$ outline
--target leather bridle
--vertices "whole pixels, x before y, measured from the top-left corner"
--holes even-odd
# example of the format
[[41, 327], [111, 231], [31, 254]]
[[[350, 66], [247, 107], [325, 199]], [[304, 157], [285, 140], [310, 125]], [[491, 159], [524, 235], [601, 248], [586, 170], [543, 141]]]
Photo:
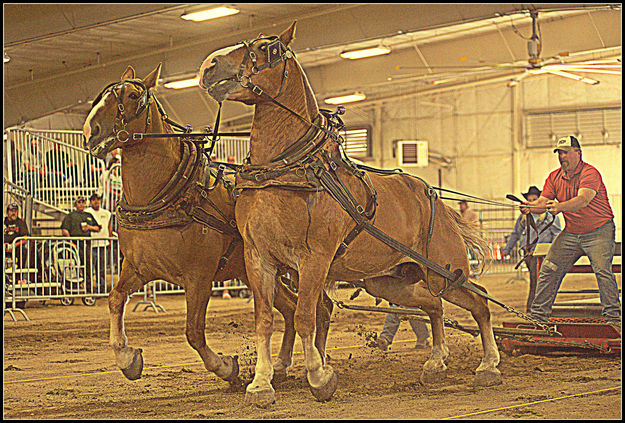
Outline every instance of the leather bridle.
[[[279, 91], [273, 98], [278, 97], [281, 93], [288, 74], [286, 67], [288, 58], [294, 58], [295, 55], [291, 49], [283, 44], [281, 40], [275, 36], [257, 38], [251, 41], [246, 40], [241, 42], [246, 48], [246, 53], [242, 59], [236, 79], [242, 87], [251, 89], [256, 94], [260, 95], [263, 91], [252, 83], [251, 77], [259, 73], [267, 68], [272, 68], [283, 62], [284, 64], [281, 83]], [[266, 55], [266, 62], [259, 66], [257, 63], [257, 58], [256, 53], [250, 48], [256, 42], [265, 39], [270, 41], [266, 44], [261, 45], [260, 49], [265, 51]], [[244, 74], [248, 59], [252, 64], [249, 75]]]
[[[99, 103], [103, 96], [109, 92], [113, 94], [117, 102], [117, 110], [113, 130], [116, 139], [121, 143], [126, 143], [131, 137], [126, 128], [129, 123], [139, 118], [148, 108], [149, 104], [153, 101], [153, 97], [150, 91], [141, 80], [133, 79], [126, 79], [121, 81], [112, 83], [105, 87], [102, 91], [94, 100], [92, 104], [92, 109]], [[124, 91], [128, 82], [134, 85], [134, 86], [143, 90], [143, 92], [139, 98], [137, 108], [133, 116], [129, 120], [126, 116], [126, 109], [123, 103]], [[146, 117], [145, 133], [150, 124], [149, 112]], [[119, 87], [120, 93], [116, 93]]]

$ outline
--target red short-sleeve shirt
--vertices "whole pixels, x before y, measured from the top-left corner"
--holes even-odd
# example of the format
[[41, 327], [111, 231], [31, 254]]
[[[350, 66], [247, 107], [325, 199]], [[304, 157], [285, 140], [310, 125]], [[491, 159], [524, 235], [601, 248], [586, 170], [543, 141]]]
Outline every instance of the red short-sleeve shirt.
[[563, 212], [566, 231], [575, 234], [582, 234], [591, 232], [607, 222], [614, 217], [608, 198], [606, 189], [599, 171], [590, 164], [580, 161], [572, 176], [568, 177], [561, 168], [551, 172], [545, 182], [541, 195], [551, 200], [556, 199], [560, 202], [567, 201], [577, 196], [579, 188], [588, 188], [593, 190], [597, 193], [587, 206], [575, 212]]

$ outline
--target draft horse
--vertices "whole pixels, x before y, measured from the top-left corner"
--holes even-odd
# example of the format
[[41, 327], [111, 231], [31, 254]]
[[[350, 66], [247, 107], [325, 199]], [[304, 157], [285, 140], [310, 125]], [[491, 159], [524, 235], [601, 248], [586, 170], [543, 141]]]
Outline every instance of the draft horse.
[[[476, 371], [475, 383], [483, 386], [501, 383], [501, 375], [497, 367], [500, 357], [494, 338], [487, 300], [464, 287], [447, 287], [447, 279], [372, 236], [359, 222], [373, 220], [376, 228], [435, 263], [457, 270], [455, 274], [469, 275], [466, 244], [484, 255], [487, 245], [476, 229], [463, 221], [457, 212], [432, 195], [429, 185], [416, 177], [355, 169], [349, 160], [341, 160], [340, 139], [336, 134], [337, 116], [321, 113], [306, 76], [290, 47], [295, 31], [295, 22], [278, 36], [262, 36], [211, 52], [199, 69], [200, 86], [219, 103], [228, 100], [254, 106], [249, 162], [237, 175], [235, 190], [241, 191], [235, 207], [237, 225], [243, 238], [245, 264], [249, 282], [254, 295], [257, 352], [258, 356], [254, 380], [246, 388], [246, 398], [260, 407], [275, 402], [275, 393], [270, 383], [273, 372], [270, 357], [270, 339], [273, 329], [272, 307], [276, 274], [283, 265], [295, 270], [300, 276], [294, 327], [303, 342], [308, 381], [313, 395], [320, 401], [328, 400], [336, 389], [337, 375], [314, 346], [315, 304], [327, 281], [359, 281], [370, 294], [404, 306], [421, 307], [431, 319], [433, 343], [431, 356], [424, 365], [421, 380], [426, 384], [444, 378], [449, 351], [444, 338], [441, 297], [471, 312], [480, 329], [483, 357]], [[339, 179], [355, 206], [349, 214], [337, 200], [340, 195], [325, 188], [324, 176], [331, 172]]]
[[[150, 281], [160, 279], [168, 281], [184, 288], [187, 306], [186, 335], [189, 344], [200, 354], [206, 369], [232, 384], [240, 384], [236, 357], [218, 355], [206, 344], [205, 331], [206, 312], [212, 289], [212, 282], [237, 278], [247, 283], [240, 236], [234, 224], [234, 200], [231, 180], [208, 164], [201, 147], [187, 139], [169, 138], [159, 135], [175, 133], [173, 123], [167, 116], [152, 90], [156, 88], [161, 69], [160, 65], [143, 79], [135, 79], [135, 70], [129, 65], [119, 82], [108, 85], [95, 100], [83, 128], [85, 146], [97, 157], [103, 159], [109, 151], [121, 147], [123, 196], [116, 210], [120, 226], [118, 231], [119, 243], [124, 256], [119, 281], [109, 294], [110, 328], [110, 344], [115, 354], [117, 364], [127, 378], [133, 380], [141, 376], [143, 366], [142, 349], [129, 346], [124, 327], [125, 308], [130, 296]], [[296, 295], [283, 284], [277, 282], [275, 306], [285, 318], [285, 333], [276, 364], [278, 375], [286, 376], [286, 367], [291, 365], [295, 338], [294, 319]], [[321, 296], [318, 325], [323, 328], [316, 341], [319, 349], [324, 351], [332, 304], [330, 298]]]

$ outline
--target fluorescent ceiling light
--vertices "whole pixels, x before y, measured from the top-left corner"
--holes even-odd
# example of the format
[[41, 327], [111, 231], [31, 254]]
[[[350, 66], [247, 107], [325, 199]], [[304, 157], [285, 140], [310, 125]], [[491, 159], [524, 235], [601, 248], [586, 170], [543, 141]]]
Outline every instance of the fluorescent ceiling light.
[[195, 86], [199, 86], [199, 80], [196, 76], [196, 78], [193, 78], [175, 81], [168, 82], [163, 85], [165, 88], [174, 89], [180, 89], [187, 88]]
[[367, 97], [362, 93], [354, 93], [352, 94], [327, 98], [323, 101], [326, 103], [331, 104], [341, 104], [354, 102], [363, 100]]
[[388, 54], [391, 52], [391, 48], [384, 46], [375, 46], [375, 47], [346, 51], [340, 53], [340, 57], [347, 59], [358, 59]]
[[206, 9], [184, 14], [181, 17], [182, 19], [195, 21], [198, 22], [221, 17], [232, 15], [239, 13], [239, 10], [234, 8], [223, 6], [214, 8]]

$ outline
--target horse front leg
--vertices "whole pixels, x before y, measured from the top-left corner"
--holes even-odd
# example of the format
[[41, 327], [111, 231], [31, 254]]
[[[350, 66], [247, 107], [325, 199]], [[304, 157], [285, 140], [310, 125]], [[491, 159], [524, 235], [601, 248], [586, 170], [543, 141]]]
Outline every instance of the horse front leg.
[[271, 384], [274, 373], [271, 357], [271, 336], [273, 332], [273, 320], [274, 286], [277, 273], [277, 267], [271, 264], [268, 259], [261, 257], [255, 247], [246, 245], [244, 253], [247, 274], [254, 297], [256, 344], [257, 359], [253, 381], [246, 388], [246, 401], [262, 408], [266, 408], [275, 402], [275, 392]]
[[109, 343], [115, 354], [116, 362], [118, 366], [129, 380], [135, 380], [141, 377], [143, 366], [142, 350], [128, 346], [128, 340], [125, 333], [124, 322], [125, 309], [131, 294], [141, 289], [146, 282], [141, 279], [135, 272], [129, 264], [128, 259], [125, 259], [122, 263], [119, 281], [111, 291], [108, 297], [110, 320], [110, 338]]
[[198, 352], [203, 362], [206, 369], [216, 374], [217, 376], [235, 386], [242, 385], [238, 376], [239, 372], [239, 368], [237, 360], [238, 356], [219, 356], [209, 348], [206, 342], [205, 333], [206, 310], [212, 291], [212, 281], [195, 282], [186, 283], [185, 290], [185, 294], [187, 307], [186, 326], [186, 335], [189, 345]]
[[[315, 336], [317, 306], [321, 301], [321, 295], [329, 267], [330, 261], [323, 265], [323, 259], [317, 257], [299, 263], [299, 285], [297, 306], [295, 314], [295, 328], [302, 341], [305, 358], [305, 364], [307, 371], [307, 378], [311, 391], [316, 399], [323, 402], [329, 400], [336, 390], [338, 381], [337, 373], [330, 366], [325, 364], [322, 355], [315, 345], [314, 334]], [[325, 353], [325, 335], [323, 345]]]
[[[486, 299], [464, 288], [449, 290], [444, 296], [446, 300], [451, 302], [470, 311], [473, 317], [476, 321], [479, 327], [483, 350], [483, 356], [480, 364], [476, 370], [474, 382], [476, 386], [490, 386], [497, 385], [502, 383], [501, 373], [497, 367], [500, 360], [500, 354], [494, 336], [488, 303]], [[476, 284], [472, 284], [485, 292], [484, 288]]]

